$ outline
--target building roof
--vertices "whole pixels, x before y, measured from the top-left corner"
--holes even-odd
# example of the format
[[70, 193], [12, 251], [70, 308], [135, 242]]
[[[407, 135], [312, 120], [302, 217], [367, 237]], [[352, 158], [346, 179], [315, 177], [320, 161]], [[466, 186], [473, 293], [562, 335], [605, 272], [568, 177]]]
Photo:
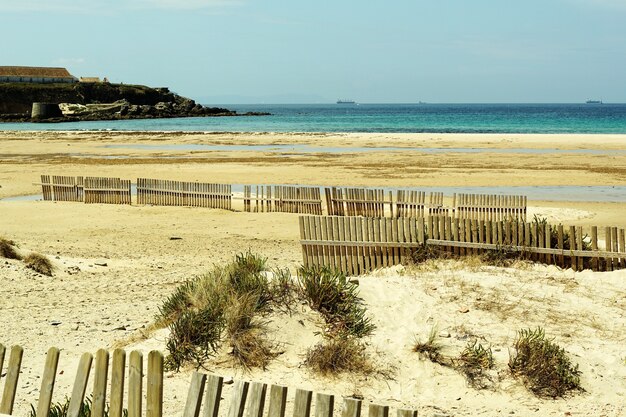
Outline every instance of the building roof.
[[38, 67], [16, 66], [0, 66], [0, 76], [27, 77], [44, 77], [67, 78], [74, 78], [65, 68], [51, 67]]

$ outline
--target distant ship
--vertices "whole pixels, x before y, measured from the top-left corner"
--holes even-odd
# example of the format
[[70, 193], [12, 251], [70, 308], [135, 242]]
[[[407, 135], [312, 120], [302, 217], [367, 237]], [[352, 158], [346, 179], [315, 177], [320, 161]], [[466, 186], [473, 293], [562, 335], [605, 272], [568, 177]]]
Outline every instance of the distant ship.
[[586, 101], [586, 104], [603, 104], [602, 100], [591, 100], [591, 99]]
[[340, 99], [335, 103], [340, 104], [355, 104], [355, 102], [354, 100], [344, 99]]

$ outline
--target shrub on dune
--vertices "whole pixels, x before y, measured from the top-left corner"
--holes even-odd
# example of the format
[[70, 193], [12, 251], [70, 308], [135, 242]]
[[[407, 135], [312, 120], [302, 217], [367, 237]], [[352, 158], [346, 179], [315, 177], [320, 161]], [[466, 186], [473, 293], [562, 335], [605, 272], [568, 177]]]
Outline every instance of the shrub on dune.
[[581, 373], [577, 365], [572, 364], [564, 349], [552, 341], [547, 339], [544, 330], [540, 327], [535, 330], [527, 329], [520, 330], [514, 343], [515, 353], [509, 358], [509, 369], [514, 376], [522, 378], [525, 385], [536, 395], [546, 397], [561, 397], [571, 390], [583, 390], [580, 384], [580, 377]]
[[0, 256], [9, 259], [13, 259], [20, 260], [21, 258], [20, 254], [16, 251], [15, 244], [13, 241], [0, 237]]
[[39, 273], [44, 275], [51, 276], [54, 269], [52, 262], [45, 256], [37, 253], [31, 253], [23, 259], [23, 260], [27, 267], [34, 270]]

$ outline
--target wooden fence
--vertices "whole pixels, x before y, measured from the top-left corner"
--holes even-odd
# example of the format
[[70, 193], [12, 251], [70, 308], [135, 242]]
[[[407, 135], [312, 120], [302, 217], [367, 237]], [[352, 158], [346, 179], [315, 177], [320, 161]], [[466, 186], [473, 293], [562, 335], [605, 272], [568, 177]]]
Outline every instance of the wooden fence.
[[52, 182], [49, 175], [41, 175], [42, 194], [45, 201], [74, 201], [81, 202], [84, 200], [83, 189], [83, 177], [61, 176], [52, 176]]
[[427, 201], [425, 192], [410, 190], [396, 190], [396, 197], [394, 201], [392, 190], [387, 192], [383, 189], [325, 187], [325, 195], [328, 215], [347, 216], [382, 217], [415, 217], [431, 215], [448, 215], [452, 209], [443, 205], [443, 192], [431, 192]]
[[89, 177], [86, 177], [84, 181], [84, 199], [85, 203], [123, 204], [131, 204], [131, 184], [130, 180], [123, 180], [119, 178]]
[[436, 246], [450, 255], [462, 255], [479, 254], [487, 251], [516, 252], [531, 260], [581, 270], [587, 268], [606, 271], [626, 268], [625, 230], [612, 227], [604, 228], [605, 246], [603, 250], [599, 250], [598, 227], [591, 227], [589, 235], [584, 234], [582, 227], [551, 226], [547, 224], [515, 221], [495, 221], [471, 219], [460, 219], [449, 216], [436, 216], [412, 218], [375, 218], [328, 216], [301, 216], [299, 220], [303, 260], [303, 265], [317, 267], [324, 266], [337, 269], [349, 275], [357, 275], [379, 268], [406, 262], [414, 251], [426, 245]]
[[184, 206], [218, 208], [232, 210], [232, 189], [231, 185], [225, 184], [217, 184], [163, 180], [155, 179], [137, 178], [137, 203], [166, 206]]
[[389, 211], [393, 210], [391, 203], [391, 192], [389, 192], [389, 199], [385, 200], [385, 191], [381, 189], [326, 187], [325, 194], [328, 215], [347, 216], [385, 217], [385, 204], [389, 204]]
[[[109, 352], [102, 349], [97, 352], [95, 357], [91, 417], [104, 417], [107, 409], [107, 381], [110, 374], [110, 399], [108, 403], [108, 417], [124, 417], [125, 413], [123, 400], [125, 386], [127, 386], [127, 417], [163, 417], [164, 380], [163, 375], [163, 354], [153, 350], [148, 356], [145, 409], [142, 404], [144, 379], [142, 352], [131, 351], [126, 372], [126, 353], [121, 349], [116, 349], [113, 353], [109, 372]], [[230, 393], [227, 412], [220, 412], [223, 388], [225, 383], [223, 377], [193, 372], [185, 404], [182, 410], [182, 417], [199, 417], [201, 410], [203, 417], [216, 417], [221, 414], [230, 417], [243, 417], [245, 411], [247, 417], [282, 417], [286, 415], [288, 388], [280, 385], [268, 385], [260, 382], [235, 381]], [[36, 411], [36, 416], [48, 416], [51, 406], [60, 353], [58, 348], [48, 349]], [[0, 415], [12, 415], [23, 352], [22, 347], [14, 346], [11, 350], [4, 391], [0, 405]], [[78, 417], [85, 395], [94, 356], [85, 352], [80, 360], [66, 417]], [[295, 389], [292, 413], [293, 417], [311, 417], [313, 391]], [[318, 392], [315, 396], [315, 417], [333, 417], [335, 396]], [[345, 397], [341, 417], [361, 417], [362, 400]], [[389, 407], [370, 403], [368, 411], [368, 417], [389, 417]], [[417, 410], [397, 409], [397, 417], [417, 417]], [[0, 343], [0, 368], [1, 372], [5, 349]], [[266, 397], [268, 406], [265, 412]]]
[[468, 218], [472, 219], [496, 221], [517, 219], [522, 221], [526, 221], [527, 207], [527, 196], [505, 195], [465, 194], [455, 194], [453, 198], [456, 217], [464, 219]]
[[322, 215], [322, 204], [319, 187], [288, 186], [268, 185], [244, 185], [244, 212], [282, 212]]

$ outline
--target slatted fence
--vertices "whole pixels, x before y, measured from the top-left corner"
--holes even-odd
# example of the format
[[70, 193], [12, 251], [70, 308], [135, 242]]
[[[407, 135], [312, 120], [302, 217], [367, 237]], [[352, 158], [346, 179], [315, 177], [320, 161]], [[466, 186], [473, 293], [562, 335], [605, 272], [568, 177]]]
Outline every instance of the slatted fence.
[[291, 186], [267, 185], [244, 185], [244, 212], [281, 212], [311, 214], [322, 214], [322, 204], [319, 187]]
[[119, 178], [89, 177], [86, 177], [84, 181], [84, 197], [85, 203], [123, 204], [131, 204], [131, 184], [130, 180], [123, 180]]
[[[78, 417], [81, 411], [88, 385], [90, 375], [93, 367], [93, 390], [91, 400], [91, 417], [104, 417], [107, 409], [110, 417], [124, 417], [123, 407], [124, 389], [127, 383], [127, 417], [162, 417], [163, 391], [163, 355], [158, 351], [149, 352], [145, 382], [145, 408], [143, 404], [144, 392], [143, 393], [144, 377], [143, 354], [139, 351], [132, 351], [128, 357], [128, 366], [126, 371], [127, 356], [124, 350], [116, 349], [109, 361], [109, 351], [101, 349], [96, 352], [95, 359], [91, 353], [86, 353], [81, 356], [78, 366], [67, 412], [67, 417]], [[59, 348], [52, 347], [47, 352], [36, 409], [36, 416], [48, 416], [52, 402], [60, 354]], [[13, 412], [24, 349], [14, 345], [11, 349], [2, 401], [0, 405], [0, 414], [11, 415]], [[5, 347], [0, 343], [0, 372], [2, 369]], [[108, 406], [107, 405], [107, 383], [109, 374], [111, 379]]]
[[417, 250], [425, 244], [438, 247], [451, 255], [476, 255], [487, 251], [514, 252], [534, 261], [580, 270], [589, 268], [595, 270], [607, 271], [626, 268], [625, 230], [614, 227], [604, 228], [605, 241], [604, 248], [600, 250], [597, 227], [590, 227], [590, 235], [585, 234], [582, 227], [551, 226], [545, 223], [512, 221], [497, 221], [470, 219], [460, 219], [450, 216], [435, 216], [412, 218], [374, 218], [335, 216], [301, 216], [299, 220], [303, 262], [305, 266], [324, 266], [337, 269], [349, 275], [357, 275], [379, 268], [406, 262], [411, 256], [411, 252]]
[[349, 188], [335, 187], [325, 187], [325, 195], [328, 215], [381, 217], [385, 217], [385, 204], [388, 204], [390, 212], [394, 211], [391, 201], [391, 192], [389, 192], [389, 198], [385, 200], [385, 191], [381, 189]]
[[164, 206], [183, 206], [216, 208], [230, 210], [232, 209], [232, 186], [228, 184], [216, 184], [153, 179], [143, 178], [137, 178], [137, 203]]
[[70, 176], [52, 176], [52, 181], [50, 175], [41, 175], [42, 194], [45, 201], [72, 201], [81, 202], [84, 200], [83, 187], [83, 177], [81, 176], [76, 177]]
[[[89, 353], [83, 354], [79, 363], [66, 417], [78, 417], [84, 401], [93, 361], [94, 372], [91, 417], [104, 417], [108, 409], [108, 417], [162, 417], [164, 395], [173, 394], [164, 390], [164, 367], [163, 354], [157, 350], [148, 354], [147, 374], [144, 379], [143, 355], [140, 351], [132, 351], [128, 357], [123, 349], [116, 349], [110, 359], [108, 350], [99, 349], [94, 357]], [[284, 417], [287, 413], [287, 398], [290, 390], [284, 386], [239, 380], [233, 381], [228, 402], [228, 410], [221, 413], [220, 408], [226, 382], [222, 376], [193, 372], [184, 407], [175, 414], [184, 417], [199, 417], [201, 410], [203, 417], [215, 417], [219, 415], [231, 417], [243, 417], [245, 411], [246, 417]], [[53, 347], [48, 350], [36, 412], [37, 416], [49, 416], [60, 355], [59, 349]], [[14, 346], [11, 350], [4, 392], [0, 406], [0, 414], [11, 416], [16, 395], [23, 351], [20, 346]], [[296, 417], [310, 417], [313, 403], [313, 391], [301, 389], [294, 389], [291, 416]], [[335, 405], [335, 395], [315, 393], [315, 417], [333, 417]], [[344, 398], [341, 417], [361, 417], [362, 403], [360, 399]], [[369, 404], [368, 417], [389, 417], [389, 407], [376, 404]], [[417, 410], [397, 409], [397, 417], [417, 417]], [[0, 368], [1, 372], [5, 349], [0, 343]], [[125, 408], [123, 400], [126, 385], [127, 389], [127, 403]], [[145, 404], [142, 398], [145, 384]], [[110, 386], [107, 406], [107, 386]]]
[[424, 191], [408, 190], [397, 190], [396, 193], [396, 212], [395, 210], [396, 217], [425, 217], [428, 213], [426, 201], [426, 194]]
[[456, 216], [459, 218], [465, 218], [496, 221], [511, 219], [517, 219], [522, 221], [526, 221], [527, 207], [527, 197], [515, 195], [496, 195], [474, 194], [455, 194], [453, 198]]

